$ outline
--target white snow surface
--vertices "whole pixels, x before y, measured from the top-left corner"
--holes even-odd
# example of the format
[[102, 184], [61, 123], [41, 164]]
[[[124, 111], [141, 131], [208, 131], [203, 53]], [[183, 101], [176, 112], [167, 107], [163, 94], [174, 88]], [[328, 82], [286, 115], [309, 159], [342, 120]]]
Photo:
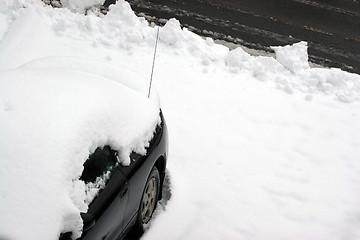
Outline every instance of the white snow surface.
[[[336, 69], [310, 68], [307, 57], [307, 46], [304, 41], [291, 46], [275, 47], [276, 57], [252, 56], [238, 48], [232, 51], [208, 38], [204, 39], [180, 26], [177, 20], [171, 19], [160, 31], [153, 83], [161, 96], [161, 106], [167, 121], [170, 137], [170, 155], [168, 161], [172, 197], [152, 222], [142, 239], [273, 239], [360, 240], [360, 76]], [[149, 26], [143, 18], [137, 18], [126, 1], [119, 0], [104, 17], [80, 14], [66, 8], [54, 9], [38, 1], [5, 0], [0, 3], [0, 190], [0, 239], [57, 239], [60, 232], [72, 229], [78, 236], [82, 225], [79, 213], [86, 210], [84, 184], [77, 179], [82, 170], [82, 163], [98, 144], [112, 144], [116, 147], [130, 150], [130, 145], [143, 149], [145, 142], [120, 145], [120, 140], [102, 134], [114, 119], [114, 107], [118, 104], [127, 107], [114, 92], [121, 91], [136, 104], [142, 105], [125, 110], [144, 115], [147, 127], [156, 124], [159, 119], [150, 119], [158, 105], [156, 91], [152, 100], [144, 101], [146, 95], [121, 86], [118, 82], [144, 93], [145, 89], [138, 84], [135, 75], [149, 79], [157, 29]], [[131, 128], [126, 130], [129, 136], [152, 136], [148, 132]], [[115, 136], [125, 129], [114, 129]], [[109, 103], [108, 108], [102, 109], [103, 103]], [[94, 93], [102, 96], [93, 99]], [[59, 98], [63, 93], [69, 97]]]

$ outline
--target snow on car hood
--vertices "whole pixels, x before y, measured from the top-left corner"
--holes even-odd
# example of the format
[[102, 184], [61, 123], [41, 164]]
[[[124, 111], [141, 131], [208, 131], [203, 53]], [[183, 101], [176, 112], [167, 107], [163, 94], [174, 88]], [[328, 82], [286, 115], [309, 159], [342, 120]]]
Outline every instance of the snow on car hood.
[[[57, 239], [61, 231], [73, 231], [75, 237], [80, 237], [82, 226], [81, 212], [86, 211], [84, 183], [78, 179], [83, 171], [83, 164], [89, 155], [98, 146], [109, 145], [120, 151], [122, 164], [129, 164], [129, 155], [132, 150], [144, 155], [155, 126], [159, 123], [159, 106], [156, 100], [146, 98], [146, 94], [134, 90], [116, 81], [94, 74], [71, 70], [43, 69], [34, 67], [22, 68], [0, 72], [0, 186], [1, 190], [0, 205], [7, 208], [2, 208], [0, 225], [1, 239]], [[15, 230], [19, 225], [23, 231]]]
[[[99, 61], [73, 57], [55, 56], [46, 57], [33, 60], [24, 64], [20, 66], [20, 68], [31, 69], [42, 69], [53, 70], [51, 69], [60, 70], [69, 70], [85, 72], [89, 74], [94, 74], [120, 83], [146, 96], [148, 95], [149, 87], [149, 81], [147, 81], [139, 75], [135, 73], [125, 69], [118, 67]], [[160, 104], [160, 98], [156, 88], [152, 86], [150, 97], [156, 101]]]

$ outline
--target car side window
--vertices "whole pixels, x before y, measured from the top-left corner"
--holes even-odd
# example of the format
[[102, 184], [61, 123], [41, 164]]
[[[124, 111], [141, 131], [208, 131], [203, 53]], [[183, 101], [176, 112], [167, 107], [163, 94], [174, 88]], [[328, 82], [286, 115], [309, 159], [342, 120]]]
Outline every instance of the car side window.
[[84, 164], [84, 169], [82, 174], [80, 178], [82, 180], [86, 183], [93, 182], [93, 183], [96, 181], [97, 177], [101, 177], [105, 174], [112, 169], [112, 168], [116, 163], [112, 155], [109, 147], [105, 146], [106, 147], [100, 148], [98, 147], [93, 154], [90, 155], [88, 159]]

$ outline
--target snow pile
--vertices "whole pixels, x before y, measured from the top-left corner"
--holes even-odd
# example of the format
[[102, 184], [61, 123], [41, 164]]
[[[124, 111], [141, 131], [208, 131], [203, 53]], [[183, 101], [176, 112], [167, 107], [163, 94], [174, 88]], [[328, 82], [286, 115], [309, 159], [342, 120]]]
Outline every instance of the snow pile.
[[148, 28], [148, 24], [145, 19], [139, 20], [131, 9], [129, 4], [127, 2], [119, 1], [119, 3], [115, 5], [111, 5], [108, 14], [101, 19], [96, 16], [92, 15], [85, 17], [81, 15], [68, 15], [60, 14], [56, 16], [56, 20], [53, 24], [54, 31], [59, 35], [63, 35], [72, 38], [76, 38], [86, 40], [94, 46], [100, 45], [115, 49], [130, 49], [144, 40], [144, 34], [152, 30]]
[[321, 92], [327, 95], [333, 96], [340, 101], [345, 102], [352, 102], [360, 100], [360, 79], [359, 75], [348, 73], [335, 68], [330, 69], [318, 68], [310, 68], [308, 62], [307, 45], [306, 41], [282, 47], [273, 47], [276, 54], [276, 58], [259, 56], [251, 56], [239, 48], [230, 51], [226, 58], [226, 62], [231, 71], [237, 73], [239, 70], [248, 71], [256, 78], [262, 81], [270, 81], [276, 84], [277, 89], [281, 89], [290, 94], [298, 91], [305, 94], [305, 100], [311, 100], [314, 93]]
[[190, 54], [200, 59], [205, 71], [207, 71], [207, 66], [211, 64], [221, 65], [225, 63], [231, 73], [237, 73], [242, 70], [248, 72], [260, 81], [270, 81], [274, 83], [277, 88], [291, 94], [296, 91], [304, 94], [305, 99], [310, 100], [313, 98], [312, 94], [319, 92], [332, 96], [342, 102], [352, 102], [360, 100], [360, 79], [359, 75], [348, 73], [339, 69], [310, 68], [309, 66], [306, 42], [300, 42], [295, 44], [282, 47], [273, 47], [276, 54], [276, 58], [261, 56], [251, 56], [240, 48], [230, 51], [226, 48], [222, 46], [214, 44], [212, 40], [208, 38], [205, 41], [197, 35], [185, 29], [182, 30], [178, 21], [171, 18], [161, 30], [160, 39], [161, 41], [172, 48], [178, 54]]
[[[359, 152], [360, 144], [360, 76], [335, 69], [309, 68], [306, 44], [302, 42], [291, 46], [275, 47], [276, 58], [250, 55], [239, 48], [231, 51], [208, 38], [204, 39], [184, 28], [172, 18], [160, 31], [154, 75], [154, 82], [162, 97], [161, 106], [167, 120], [170, 134], [170, 158], [167, 164], [171, 175], [172, 196], [165, 211], [159, 214], [143, 239], [324, 239], [331, 240], [360, 238], [359, 226], [360, 178]], [[131, 145], [141, 152], [145, 143], [133, 142], [119, 144], [117, 137], [104, 134], [114, 122], [117, 105], [127, 106], [115, 92], [119, 83], [140, 91], [142, 96], [129, 94], [137, 99], [147, 95], [146, 88], [135, 75], [149, 79], [157, 31], [142, 18], [137, 18], [126, 1], [119, 0], [106, 16], [100, 17], [73, 13], [67, 9], [54, 9], [37, 1], [6, 0], [0, 2], [0, 34], [0, 83], [0, 134], [1, 154], [0, 165], [0, 238], [23, 239], [56, 239], [61, 231], [74, 230], [78, 234], [81, 227], [79, 211], [86, 209], [84, 184], [77, 180], [82, 168], [81, 163], [98, 144], [111, 144], [123, 150], [125, 160]], [[126, 115], [124, 121], [130, 121], [130, 116], [139, 116], [137, 109], [147, 109], [141, 119], [149, 119], [158, 107], [157, 95], [153, 92], [153, 99], [143, 106], [125, 109], [135, 113]], [[120, 129], [114, 132], [133, 133], [138, 136], [149, 135], [138, 129]], [[76, 160], [76, 166], [70, 166], [68, 159]], [[56, 191], [43, 194], [51, 186]], [[157, 118], [143, 124], [156, 124]], [[36, 177], [26, 178], [32, 171]], [[70, 96], [60, 98], [59, 93]]]
[[[111, 5], [109, 13], [102, 18], [91, 15], [85, 16], [78, 14], [72, 14], [63, 9], [54, 9], [38, 4], [30, 5], [27, 10], [20, 10], [24, 13], [15, 21], [14, 26], [29, 26], [21, 28], [13, 27], [9, 33], [11, 41], [4, 40], [0, 50], [4, 54], [0, 55], [0, 67], [9, 68], [19, 66], [33, 59], [47, 57], [50, 50], [58, 55], [72, 54], [68, 49], [55, 44], [58, 40], [56, 36], [65, 37], [78, 41], [70, 50], [77, 51], [84, 44], [88, 44], [89, 48], [104, 48], [122, 50], [126, 50], [130, 55], [134, 54], [136, 48], [145, 47], [145, 52], [139, 54], [146, 56], [153, 50], [157, 29], [149, 27], [144, 18], [138, 18], [130, 8], [129, 3], [120, 0], [116, 5]], [[240, 71], [247, 71], [260, 81], [269, 81], [274, 84], [276, 88], [280, 89], [290, 94], [301, 92], [306, 100], [313, 100], [313, 94], [319, 92], [333, 97], [343, 102], [354, 102], [360, 99], [360, 79], [358, 75], [345, 72], [338, 69], [309, 68], [306, 42], [295, 43], [291, 46], [273, 47], [276, 53], [276, 58], [261, 56], [251, 56], [240, 48], [230, 51], [226, 47], [216, 44], [209, 38], [204, 39], [186, 29], [181, 29], [180, 24], [176, 19], [170, 19], [160, 31], [160, 45], [164, 43], [164, 48], [178, 55], [190, 55], [197, 58], [204, 67], [204, 71], [208, 71], [210, 65], [222, 66], [226, 65], [229, 71], [236, 74]], [[37, 40], [42, 43], [28, 48], [22, 38], [15, 38], [20, 35], [26, 35], [34, 38], [43, 37]], [[45, 33], [50, 26], [54, 29], [55, 37]], [[39, 26], [35, 31], [30, 27], [34, 25]], [[33, 40], [29, 39], [29, 44], [35, 44]], [[112, 60], [108, 55], [107, 60]], [[34, 14], [38, 15], [35, 19]], [[25, 45], [26, 49], [21, 48]]]

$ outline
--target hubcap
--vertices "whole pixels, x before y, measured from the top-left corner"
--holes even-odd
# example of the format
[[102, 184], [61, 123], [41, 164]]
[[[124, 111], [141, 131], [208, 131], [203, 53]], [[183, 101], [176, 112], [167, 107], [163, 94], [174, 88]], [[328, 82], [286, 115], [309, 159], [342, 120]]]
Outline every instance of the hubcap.
[[148, 182], [145, 188], [145, 190], [142, 201], [141, 208], [141, 212], [142, 222], [146, 224], [150, 219], [152, 214], [153, 213], [156, 202], [157, 190], [157, 182], [155, 178], [153, 176]]

